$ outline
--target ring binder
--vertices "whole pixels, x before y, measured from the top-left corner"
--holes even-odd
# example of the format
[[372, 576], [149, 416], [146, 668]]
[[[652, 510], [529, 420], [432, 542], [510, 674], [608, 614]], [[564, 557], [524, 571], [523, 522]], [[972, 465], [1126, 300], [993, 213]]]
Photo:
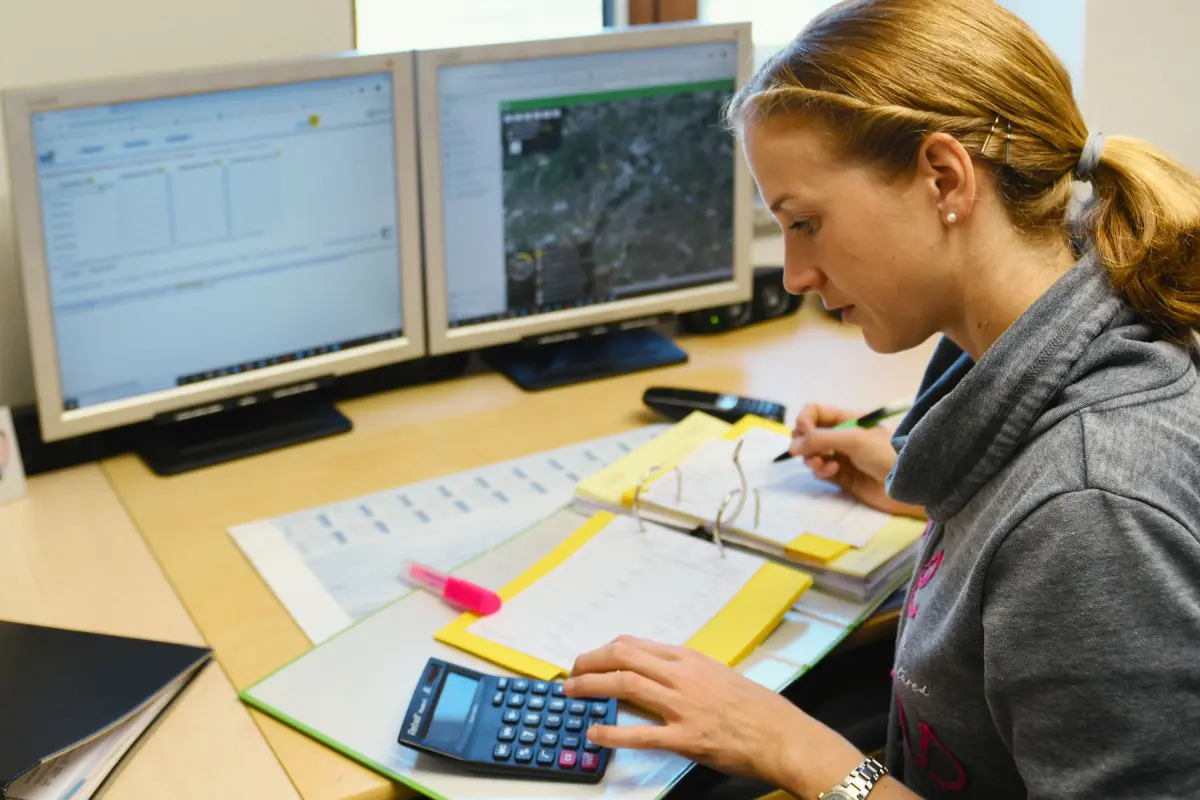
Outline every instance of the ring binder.
[[[644, 521], [640, 513], [640, 499], [647, 483], [659, 470], [658, 465], [648, 468], [636, 485], [632, 496], [631, 507], [632, 514], [637, 521], [641, 532], [646, 532]], [[682, 499], [682, 470], [676, 465], [671, 471], [676, 476], [676, 495], [675, 502], [679, 503]]]
[[721, 531], [721, 527], [723, 516], [728, 505], [735, 495], [740, 495], [740, 489], [732, 489], [724, 498], [721, 503], [715, 516], [712, 533], [713, 542], [717, 545], [721, 557], [725, 558], [725, 550]]

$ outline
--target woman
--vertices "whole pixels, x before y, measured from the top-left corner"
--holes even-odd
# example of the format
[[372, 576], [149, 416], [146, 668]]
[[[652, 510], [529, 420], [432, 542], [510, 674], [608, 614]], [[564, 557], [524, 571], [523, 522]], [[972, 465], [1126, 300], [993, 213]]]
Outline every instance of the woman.
[[[1195, 477], [1200, 458], [1200, 392], [1191, 342], [1200, 318], [1200, 183], [1167, 157], [1141, 141], [1087, 133], [1063, 66], [1021, 21], [989, 0], [863, 0], [841, 4], [817, 19], [740, 90], [727, 111], [761, 191], [786, 234], [786, 288], [817, 293], [880, 352], [896, 352], [943, 334], [914, 406], [890, 443], [886, 433], [827, 431], [844, 413], [810, 406], [799, 415], [792, 447], [820, 477], [835, 481], [872, 505], [898, 512], [921, 506], [930, 518], [898, 637], [886, 776], [843, 739], [780, 697], [689, 650], [623, 639], [579, 658], [568, 686], [570, 695], [615, 695], [659, 713], [663, 725], [592, 729], [590, 737], [604, 746], [669, 749], [728, 773], [760, 778], [799, 797], [961, 797], [1114, 798], [1200, 795], [1200, 500]], [[1093, 196], [1076, 226], [1067, 222], [1075, 182], [1090, 183]]]

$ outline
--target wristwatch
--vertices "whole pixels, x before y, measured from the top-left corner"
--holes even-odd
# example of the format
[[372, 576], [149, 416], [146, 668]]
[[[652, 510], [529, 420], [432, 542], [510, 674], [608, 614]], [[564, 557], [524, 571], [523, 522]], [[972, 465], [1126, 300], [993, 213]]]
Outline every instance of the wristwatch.
[[876, 783], [887, 773], [887, 769], [874, 759], [869, 757], [853, 770], [841, 784], [818, 796], [819, 800], [864, 800], [871, 791]]

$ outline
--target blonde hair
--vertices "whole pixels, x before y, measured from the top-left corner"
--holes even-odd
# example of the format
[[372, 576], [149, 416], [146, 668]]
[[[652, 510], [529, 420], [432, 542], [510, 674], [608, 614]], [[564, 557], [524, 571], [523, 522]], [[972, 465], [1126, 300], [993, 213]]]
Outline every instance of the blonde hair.
[[[1067, 236], [1073, 232], [1067, 213], [1088, 135], [1064, 66], [1023, 21], [991, 0], [846, 0], [820, 15], [737, 92], [726, 107], [726, 122], [736, 131], [748, 122], [813, 115], [835, 132], [841, 154], [878, 168], [893, 177], [912, 170], [925, 137], [932, 132], [950, 133], [976, 158], [990, 165], [1003, 201], [1014, 224], [1029, 235]], [[1094, 141], [1083, 169], [1094, 190], [1079, 225], [1109, 273], [1111, 283], [1138, 312], [1181, 341], [1200, 325], [1200, 273], [1195, 240], [1200, 228], [1200, 180], [1155, 147], [1137, 139], [1115, 136]]]

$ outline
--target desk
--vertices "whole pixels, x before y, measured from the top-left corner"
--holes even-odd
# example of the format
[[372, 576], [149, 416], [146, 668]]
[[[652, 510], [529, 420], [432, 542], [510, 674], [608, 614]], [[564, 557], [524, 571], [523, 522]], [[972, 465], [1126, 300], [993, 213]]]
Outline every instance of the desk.
[[[95, 464], [30, 479], [28, 498], [0, 508], [0, 618], [28, 623], [83, 629], [105, 633], [201, 644], [201, 637]], [[234, 798], [279, 800], [298, 796], [259, 732], [247, 716], [221, 668], [211, 663], [111, 784], [106, 796], [112, 800], [133, 800]]]
[[[212, 646], [235, 687], [244, 688], [308, 649], [311, 645], [226, 534], [229, 526], [622, 431], [650, 420], [641, 409], [641, 392], [651, 384], [676, 384], [746, 393], [786, 402], [793, 413], [808, 399], [866, 409], [915, 390], [934, 343], [894, 357], [870, 353], [856, 330], [844, 328], [821, 313], [817, 301], [809, 301], [798, 315], [721, 335], [684, 337], [679, 342], [691, 355], [687, 364], [535, 393], [524, 393], [497, 374], [484, 372], [441, 384], [402, 389], [352, 401], [341, 406], [356, 428], [348, 434], [166, 479], [154, 476], [135, 455], [107, 460], [102, 467], [206, 640]], [[373, 800], [400, 796], [398, 787], [272, 719], [256, 713], [255, 720], [304, 798]]]

